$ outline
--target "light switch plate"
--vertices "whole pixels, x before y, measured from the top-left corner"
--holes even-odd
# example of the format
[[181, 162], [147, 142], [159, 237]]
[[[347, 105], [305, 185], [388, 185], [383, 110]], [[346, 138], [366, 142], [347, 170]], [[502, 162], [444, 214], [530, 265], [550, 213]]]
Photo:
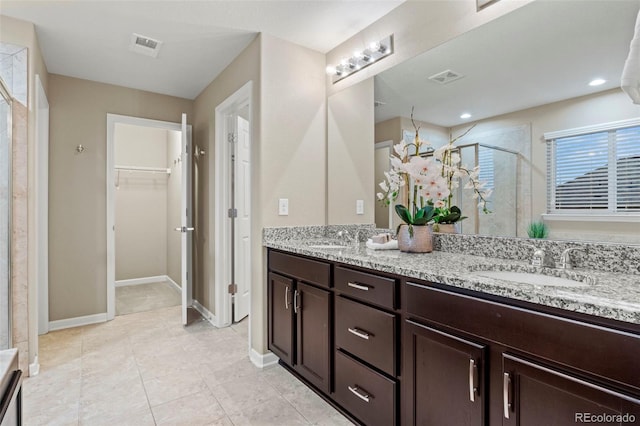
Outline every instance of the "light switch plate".
[[280, 198], [278, 204], [278, 214], [282, 216], [284, 216], [288, 215], [288, 210], [289, 206], [288, 204], [289, 200], [285, 198]]
[[364, 200], [356, 200], [356, 214], [361, 215], [365, 214], [364, 213]]

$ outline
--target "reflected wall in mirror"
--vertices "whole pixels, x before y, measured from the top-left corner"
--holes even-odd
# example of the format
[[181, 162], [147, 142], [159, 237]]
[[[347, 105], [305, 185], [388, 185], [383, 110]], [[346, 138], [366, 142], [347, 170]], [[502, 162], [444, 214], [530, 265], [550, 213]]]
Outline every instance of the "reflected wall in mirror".
[[[528, 224], [543, 217], [550, 229], [550, 238], [640, 243], [638, 211], [628, 215], [623, 222], [613, 217], [597, 222], [567, 215], [560, 220], [547, 214], [547, 165], [545, 133], [639, 117], [640, 107], [633, 104], [618, 87], [640, 5], [638, 0], [576, 2], [559, 0], [533, 2], [377, 75], [375, 79], [375, 142], [397, 143], [401, 138], [413, 139], [414, 132], [409, 116], [414, 105], [421, 138], [438, 147], [475, 124], [474, 129], [456, 144], [463, 146], [463, 162], [470, 166], [478, 162], [483, 170], [482, 178], [494, 187], [490, 216], [476, 215], [473, 201], [463, 194], [460, 203], [467, 218], [462, 223], [462, 232], [525, 237]], [[381, 226], [389, 222], [389, 212], [376, 208], [376, 224]], [[606, 82], [597, 87], [588, 84], [598, 77]], [[377, 158], [377, 168], [384, 167], [384, 162]], [[392, 213], [391, 225], [398, 223]]]

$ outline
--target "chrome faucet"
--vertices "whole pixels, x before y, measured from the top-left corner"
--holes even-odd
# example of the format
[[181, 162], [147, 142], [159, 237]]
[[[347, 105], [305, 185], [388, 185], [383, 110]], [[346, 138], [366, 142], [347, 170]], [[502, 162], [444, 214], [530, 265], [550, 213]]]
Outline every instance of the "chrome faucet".
[[359, 230], [356, 230], [352, 238], [351, 235], [348, 230], [342, 230], [344, 231], [339, 231], [337, 235], [341, 239], [346, 243], [352, 243], [353, 246], [357, 248], [359, 245]]
[[560, 269], [572, 269], [574, 265], [573, 264], [571, 260], [570, 253], [573, 251], [583, 251], [583, 250], [576, 248], [568, 248], [563, 251], [560, 257], [560, 261], [556, 263], [556, 267]]
[[533, 248], [534, 250], [530, 263], [532, 266], [545, 267], [553, 267], [553, 263], [552, 261], [544, 249], [535, 246], [531, 244], [527, 244], [528, 246]]

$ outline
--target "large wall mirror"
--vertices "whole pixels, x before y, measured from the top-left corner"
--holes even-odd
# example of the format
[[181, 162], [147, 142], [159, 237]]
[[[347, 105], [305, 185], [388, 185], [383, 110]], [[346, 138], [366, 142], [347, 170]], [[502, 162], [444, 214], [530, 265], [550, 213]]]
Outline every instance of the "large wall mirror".
[[[403, 138], [412, 140], [414, 131], [410, 118], [412, 107], [421, 138], [430, 141], [435, 148], [476, 125], [459, 143], [464, 163], [470, 166], [480, 164], [481, 176], [494, 190], [488, 216], [479, 211], [470, 196], [456, 195], [467, 219], [462, 222], [462, 233], [526, 237], [528, 224], [543, 218], [550, 229], [549, 238], [640, 243], [639, 222], [632, 217], [640, 214], [640, 209], [622, 220], [594, 222], [579, 215], [568, 215], [563, 218], [547, 216], [547, 145], [544, 134], [640, 117], [640, 109], [619, 89], [620, 79], [640, 5], [638, 0], [602, 1], [535, 1], [377, 75], [374, 80], [376, 129], [375, 182], [371, 185], [374, 194], [383, 171], [388, 165], [389, 145]], [[381, 227], [393, 227], [395, 214], [377, 205], [375, 212], [376, 224]], [[601, 85], [588, 85], [595, 79], [605, 80]], [[640, 143], [635, 154], [640, 159]]]

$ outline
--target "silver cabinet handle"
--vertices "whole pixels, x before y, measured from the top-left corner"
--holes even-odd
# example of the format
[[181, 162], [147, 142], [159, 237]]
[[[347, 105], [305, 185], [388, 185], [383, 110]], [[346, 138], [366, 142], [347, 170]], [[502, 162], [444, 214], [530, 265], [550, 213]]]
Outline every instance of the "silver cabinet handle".
[[299, 293], [296, 289], [294, 292], [294, 298], [293, 303], [294, 313], [297, 314], [299, 309], [298, 301], [298, 297]]
[[371, 335], [355, 327], [353, 328], [348, 328], [348, 331], [356, 336], [366, 340], [370, 340], [369, 339]]
[[508, 420], [510, 417], [510, 411], [512, 406], [511, 399], [511, 378], [509, 373], [505, 372], [503, 376], [503, 403], [504, 417]]
[[369, 290], [369, 286], [364, 285], [352, 282], [348, 282], [347, 285], [350, 287], [355, 288], [359, 290], [367, 291]]
[[288, 310], [289, 306], [288, 296], [289, 292], [289, 286], [286, 286], [285, 291], [284, 300], [285, 298], [285, 309]]
[[355, 395], [359, 398], [368, 403], [370, 402], [370, 400], [371, 396], [365, 391], [365, 393], [361, 393], [362, 389], [357, 386], [357, 385], [354, 387], [348, 386], [348, 389]]
[[476, 363], [474, 359], [469, 359], [469, 397], [471, 402], [475, 402], [475, 397], [477, 390], [477, 368]]
[[175, 231], [183, 232], [192, 231], [196, 228], [192, 227], [177, 227], [176, 226]]

